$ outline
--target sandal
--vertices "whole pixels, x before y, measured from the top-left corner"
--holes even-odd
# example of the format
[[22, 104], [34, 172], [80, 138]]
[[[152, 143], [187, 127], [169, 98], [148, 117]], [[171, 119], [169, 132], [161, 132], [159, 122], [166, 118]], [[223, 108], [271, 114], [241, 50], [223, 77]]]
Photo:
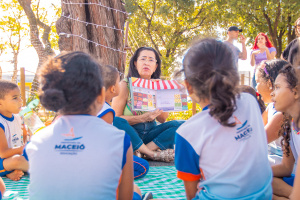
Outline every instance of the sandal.
[[154, 157], [152, 159], [156, 161], [170, 162], [174, 160], [175, 154], [174, 150], [172, 149], [168, 149], [164, 150], [158, 151], [154, 153]]
[[140, 158], [144, 157], [143, 156], [140, 152], [136, 150], [136, 151], [132, 154]]

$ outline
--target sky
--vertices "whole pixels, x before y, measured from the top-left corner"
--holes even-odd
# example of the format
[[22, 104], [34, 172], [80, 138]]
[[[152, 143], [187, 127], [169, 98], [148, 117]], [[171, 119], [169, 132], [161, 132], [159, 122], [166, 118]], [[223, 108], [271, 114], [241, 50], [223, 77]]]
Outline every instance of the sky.
[[[36, 72], [36, 70], [38, 63], [38, 57], [36, 52], [34, 48], [32, 47], [24, 47], [25, 45], [29, 45], [30, 43], [29, 37], [25, 42], [23, 39], [23, 47], [19, 54], [18, 60], [19, 60], [18, 64], [18, 68], [23, 67], [27, 70], [29, 74], [33, 74], [29, 72]], [[9, 71], [13, 71], [13, 64], [8, 61], [12, 60], [12, 55], [13, 54], [10, 53], [3, 55], [0, 58], [0, 65], [4, 74]], [[247, 47], [247, 55], [248, 53], [247, 60], [243, 61], [239, 59], [239, 71], [249, 71], [252, 73], [253, 69], [250, 65], [250, 54], [251, 50], [250, 47]], [[59, 0], [41, 0], [40, 5], [41, 7], [50, 8], [52, 3], [58, 6], [59, 6], [61, 1]], [[242, 49], [242, 44], [235, 41], [234, 45], [238, 47], [241, 51]], [[0, 33], [0, 39], [5, 37], [6, 36]], [[51, 15], [51, 9], [48, 9], [49, 15]], [[220, 30], [221, 34], [223, 30]], [[1, 14], [0, 12], [0, 16], [1, 18]], [[58, 53], [60, 52], [55, 52]]]
[[[28, 74], [32, 75], [34, 73], [30, 73], [31, 72], [36, 72], [36, 70], [38, 63], [38, 56], [34, 48], [32, 47], [28, 47], [26, 46], [30, 45], [30, 40], [28, 35], [28, 38], [24, 38], [21, 42], [22, 42], [21, 47], [22, 45], [21, 50], [18, 57], [18, 69], [19, 69], [24, 66], [25, 70], [30, 71]], [[0, 65], [2, 69], [3, 74], [5, 74], [5, 72], [11, 72], [13, 69], [13, 64], [11, 63], [12, 57], [13, 59], [13, 54], [8, 51], [7, 50], [7, 54], [1, 55], [0, 58]], [[53, 3], [57, 6], [59, 6], [61, 2], [60, 0], [40, 0], [40, 7], [49, 8], [51, 8], [51, 4]], [[5, 34], [0, 32], [0, 39], [5, 39], [6, 35]], [[53, 15], [52, 9], [47, 9], [48, 13], [49, 16]], [[0, 17], [5, 13], [0, 13]]]

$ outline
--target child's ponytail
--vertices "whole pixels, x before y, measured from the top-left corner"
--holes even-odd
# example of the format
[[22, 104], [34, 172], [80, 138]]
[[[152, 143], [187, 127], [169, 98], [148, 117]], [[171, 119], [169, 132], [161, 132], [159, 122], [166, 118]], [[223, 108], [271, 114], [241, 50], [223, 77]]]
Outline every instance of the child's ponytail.
[[191, 48], [186, 55], [183, 62], [185, 76], [188, 83], [192, 86], [195, 93], [199, 99], [206, 99], [210, 101], [209, 112], [211, 116], [218, 120], [222, 125], [231, 127], [236, 125], [234, 122], [229, 122], [229, 120], [236, 108], [236, 97], [239, 93], [237, 87], [239, 83], [239, 78], [236, 66], [236, 62], [233, 56], [233, 53], [227, 45], [219, 41], [212, 39], [203, 39], [192, 47]]
[[236, 109], [236, 96], [237, 94], [236, 85], [230, 80], [225, 76], [217, 72], [216, 71], [210, 80], [209, 80], [208, 87], [209, 85], [208, 90], [210, 91], [209, 95], [210, 105], [210, 110], [209, 112], [211, 116], [212, 116], [219, 121], [218, 122], [224, 126], [227, 126], [232, 127], [236, 124], [228, 121], [231, 116]]

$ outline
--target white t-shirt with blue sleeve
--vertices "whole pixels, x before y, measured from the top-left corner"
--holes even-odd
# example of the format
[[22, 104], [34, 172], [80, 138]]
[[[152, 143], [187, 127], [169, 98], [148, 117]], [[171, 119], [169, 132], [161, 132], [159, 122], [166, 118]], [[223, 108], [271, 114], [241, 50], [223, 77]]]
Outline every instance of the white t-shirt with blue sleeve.
[[259, 107], [254, 97], [249, 94], [243, 93], [236, 99], [237, 109], [229, 121], [238, 123], [235, 127], [226, 127], [222, 125], [214, 118], [209, 115], [209, 108], [205, 109], [191, 118], [178, 128], [176, 137], [175, 160], [175, 165], [178, 171], [178, 178], [187, 181], [195, 181], [200, 180], [198, 191], [199, 192], [203, 189], [209, 194], [220, 199], [231, 199], [254, 195], [265, 188], [269, 188], [268, 199], [271, 199], [272, 195], [271, 189], [272, 173], [268, 160], [267, 141], [264, 126]]
[[296, 164], [298, 160], [298, 156], [300, 155], [300, 131], [295, 129], [297, 128], [295, 126], [292, 122], [291, 125], [292, 129], [291, 133], [290, 138], [289, 144], [290, 142], [290, 147], [294, 157], [295, 161]]
[[30, 199], [42, 199], [44, 200], [51, 199], [116, 199], [117, 190], [124, 164], [125, 166], [127, 152], [130, 146], [130, 137], [123, 131], [118, 129], [95, 116], [85, 115], [66, 115], [61, 117], [52, 124], [32, 136], [31, 141], [26, 147], [26, 151], [29, 161], [29, 166], [30, 180], [29, 191]]
[[4, 131], [6, 137], [8, 148], [10, 148], [19, 147], [23, 145], [23, 134], [21, 124], [21, 119], [18, 114], [13, 114], [11, 118], [5, 116], [1, 114], [0, 115], [0, 129], [1, 127]]
[[115, 112], [107, 102], [106, 101], [102, 108], [97, 115], [97, 117], [101, 118], [102, 117], [106, 114], [110, 112], [114, 113], [113, 114], [113, 118], [115, 118]]

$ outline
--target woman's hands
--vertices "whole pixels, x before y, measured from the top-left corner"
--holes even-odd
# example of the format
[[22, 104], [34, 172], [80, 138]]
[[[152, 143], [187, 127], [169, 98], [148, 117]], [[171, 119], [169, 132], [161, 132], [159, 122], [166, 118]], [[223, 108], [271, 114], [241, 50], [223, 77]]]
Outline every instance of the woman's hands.
[[265, 50], [269, 50], [268, 49], [265, 44], [263, 44], [257, 43], [257, 45], [261, 51], [262, 52], [267, 51]]
[[163, 111], [159, 109], [156, 109], [156, 110], [144, 113], [145, 114], [141, 115], [143, 117], [143, 121], [145, 122], [149, 122], [155, 120], [156, 118], [157, 117], [163, 113]]

